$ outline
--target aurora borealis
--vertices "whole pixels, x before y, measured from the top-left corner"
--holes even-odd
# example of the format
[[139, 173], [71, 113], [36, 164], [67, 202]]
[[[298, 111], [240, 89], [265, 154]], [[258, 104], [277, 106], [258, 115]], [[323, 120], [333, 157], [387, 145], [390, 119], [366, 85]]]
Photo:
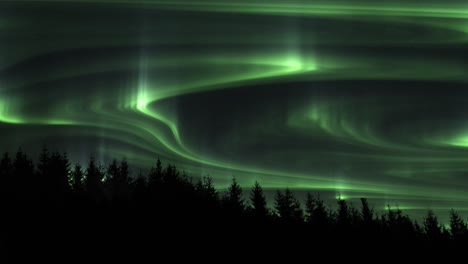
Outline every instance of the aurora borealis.
[[143, 168], [149, 167], [158, 156], [166, 162], [172, 162], [193, 175], [211, 175], [220, 186], [226, 185], [234, 175], [242, 186], [249, 187], [256, 179], [266, 188], [286, 188], [327, 193], [345, 198], [368, 197], [379, 210], [390, 204], [417, 215], [431, 208], [443, 217], [453, 207], [468, 216], [468, 63], [465, 58], [468, 47], [468, 2], [464, 1], [206, 1], [130, 1], [120, 0], [82, 1], [20, 1], [0, 1], [0, 150], [15, 151], [18, 147], [37, 152], [43, 145], [66, 150], [73, 161], [85, 163], [91, 153], [105, 161], [115, 157], [126, 157], [130, 163]]

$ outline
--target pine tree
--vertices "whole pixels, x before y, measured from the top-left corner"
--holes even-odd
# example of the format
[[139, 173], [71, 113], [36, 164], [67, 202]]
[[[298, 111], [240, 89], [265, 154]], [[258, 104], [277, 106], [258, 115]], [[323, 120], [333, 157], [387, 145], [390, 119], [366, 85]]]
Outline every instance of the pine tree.
[[441, 227], [437, 218], [432, 210], [429, 210], [424, 220], [424, 230], [426, 235], [431, 241], [435, 242], [439, 242], [442, 237], [442, 231]]
[[95, 158], [91, 157], [89, 161], [88, 166], [86, 170], [86, 177], [84, 183], [86, 191], [91, 195], [91, 197], [99, 199], [98, 198], [99, 192], [101, 191], [103, 176], [101, 169], [96, 165]]
[[0, 203], [5, 202], [10, 199], [11, 194], [12, 192], [11, 188], [13, 179], [12, 176], [13, 170], [13, 166], [12, 161], [8, 153], [4, 153], [4, 154], [0, 162], [0, 197], [1, 201]]
[[176, 168], [175, 165], [168, 164], [162, 175], [162, 182], [168, 186], [174, 187], [174, 183], [175, 185], [179, 179], [179, 173]]
[[46, 177], [49, 171], [50, 155], [46, 147], [44, 146], [41, 151], [40, 155], [39, 156], [39, 161], [37, 165], [37, 175], [43, 179]]
[[348, 204], [345, 199], [338, 198], [337, 201], [338, 205], [337, 214], [337, 223], [338, 227], [348, 229], [350, 224], [351, 224], [351, 216]]
[[57, 200], [63, 200], [64, 195], [68, 192], [70, 187], [69, 184], [70, 164], [67, 157], [66, 153], [62, 154], [55, 152], [50, 156], [49, 165], [49, 171], [47, 177], [49, 180], [50, 187], [52, 192], [54, 193], [54, 197], [51, 198]]
[[242, 196], [242, 189], [238, 183], [237, 182], [235, 178], [233, 178], [231, 184], [228, 188], [225, 198], [223, 199], [224, 201], [225, 207], [234, 215], [238, 216], [243, 214], [245, 208], [244, 206], [244, 202]]
[[196, 185], [195, 189], [199, 195], [203, 198], [201, 199], [206, 200], [216, 202], [218, 201], [218, 193], [214, 187], [212, 178], [208, 176], [206, 176], [201, 179], [200, 179]]
[[39, 189], [43, 186], [40, 181], [42, 179], [37, 179], [34, 174], [34, 167], [33, 163], [25, 153], [20, 149], [16, 154], [15, 158], [13, 162], [13, 173], [12, 182], [10, 188], [18, 190], [19, 191], [15, 191], [15, 195], [18, 200], [35, 200], [39, 197], [38, 192], [38, 187]]
[[81, 192], [83, 189], [83, 183], [84, 173], [83, 173], [81, 165], [77, 163], [74, 168], [71, 174], [71, 182], [72, 190], [75, 192]]
[[275, 196], [275, 208], [281, 220], [285, 222], [292, 223], [298, 223], [303, 221], [303, 212], [301, 208], [300, 203], [295, 197], [293, 193], [287, 187], [283, 195], [279, 189]]
[[120, 168], [118, 164], [116, 159], [113, 159], [110, 165], [108, 166], [107, 171], [107, 176], [108, 182], [110, 182], [113, 189], [114, 189], [120, 175]]
[[374, 213], [373, 209], [370, 208], [368, 202], [366, 198], [361, 198], [361, 207], [362, 205], [361, 212], [361, 216], [362, 220], [365, 225], [369, 225], [373, 224], [374, 220]]
[[160, 160], [158, 157], [156, 164], [156, 166], [151, 168], [150, 171], [148, 178], [148, 184], [150, 188], [150, 189], [154, 189], [156, 186], [160, 186], [162, 182], [163, 172], [162, 165]]
[[452, 239], [458, 242], [467, 240], [468, 230], [467, 225], [463, 219], [459, 216], [458, 212], [453, 209], [450, 212], [450, 230]]
[[128, 191], [129, 178], [128, 173], [129, 173], [128, 168], [128, 162], [124, 159], [119, 163], [114, 159], [107, 169], [108, 181], [111, 188], [113, 198], [114, 202], [118, 202], [120, 203], [127, 199], [129, 194]]
[[126, 159], [122, 159], [120, 162], [119, 167], [119, 171], [117, 181], [117, 192], [124, 196], [127, 196], [129, 191], [128, 188], [129, 183], [130, 185], [130, 172], [128, 168], [128, 163]]
[[268, 212], [266, 204], [266, 199], [264, 195], [263, 190], [259, 183], [256, 180], [251, 190], [250, 199], [251, 204], [253, 213], [254, 216], [259, 219], [263, 219], [267, 217], [268, 213]]
[[329, 214], [326, 207], [325, 208], [324, 201], [318, 196], [316, 197], [307, 192], [306, 204], [305, 202], [306, 214], [306, 221], [310, 224], [317, 228], [326, 228], [328, 225], [330, 220], [329, 219]]

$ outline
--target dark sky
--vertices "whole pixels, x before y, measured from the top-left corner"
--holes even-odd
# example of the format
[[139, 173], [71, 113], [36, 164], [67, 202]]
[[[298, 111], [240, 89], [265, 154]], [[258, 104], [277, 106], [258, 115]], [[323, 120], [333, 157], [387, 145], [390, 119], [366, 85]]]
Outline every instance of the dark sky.
[[43, 144], [68, 152], [73, 161], [85, 163], [91, 153], [102, 160], [125, 157], [136, 167], [148, 168], [159, 155], [164, 162], [172, 162], [196, 176], [210, 174], [219, 186], [226, 186], [234, 175], [245, 188], [257, 180], [268, 189], [288, 187], [302, 193], [307, 190], [324, 193], [329, 198], [341, 197], [352, 200], [366, 195], [379, 212], [387, 204], [398, 207], [413, 215], [419, 216], [430, 208], [445, 216], [450, 208], [458, 209], [465, 217], [468, 213], [468, 60], [468, 4], [463, 1], [312, 1], [134, 1], [20, 1], [0, 2], [0, 149], [14, 151], [19, 147], [36, 154]]

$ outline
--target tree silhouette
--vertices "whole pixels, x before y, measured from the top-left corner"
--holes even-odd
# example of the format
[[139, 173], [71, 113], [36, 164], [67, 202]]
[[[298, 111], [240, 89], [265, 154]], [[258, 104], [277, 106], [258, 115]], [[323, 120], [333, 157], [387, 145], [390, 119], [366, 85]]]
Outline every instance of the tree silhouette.
[[160, 200], [162, 200], [162, 191], [163, 185], [162, 187], [163, 181], [163, 169], [162, 164], [159, 158], [158, 157], [156, 164], [156, 166], [151, 167], [151, 168], [148, 175], [148, 192], [149, 198], [152, 203], [154, 203]]
[[243, 215], [245, 207], [244, 202], [242, 196], [242, 189], [235, 178], [232, 178], [232, 182], [228, 188], [223, 199], [223, 203], [225, 208], [228, 210], [230, 215], [240, 216]]
[[163, 174], [162, 176], [163, 170], [162, 165], [160, 160], [158, 157], [156, 164], [156, 166], [151, 168], [149, 174], [148, 179], [149, 177], [148, 184], [150, 188], [150, 189], [155, 188], [157, 187], [155, 186], [160, 186], [162, 183]]
[[113, 202], [123, 204], [128, 199], [129, 191], [128, 187], [129, 183], [129, 173], [128, 164], [126, 160], [124, 159], [119, 163], [114, 159], [111, 164], [107, 168], [108, 182], [111, 188], [113, 197], [112, 198]]
[[129, 168], [127, 160], [125, 158], [120, 161], [119, 176], [115, 181], [117, 193], [125, 199], [128, 199], [129, 191], [129, 187], [128, 189], [129, 184], [131, 181], [129, 175]]
[[70, 187], [69, 183], [70, 165], [66, 154], [59, 154], [58, 152], [54, 152], [50, 157], [48, 166], [48, 173], [47, 177], [48, 179], [47, 184], [50, 189], [50, 194], [54, 197], [50, 198], [63, 205], [62, 203], [65, 196], [69, 191]]
[[53, 201], [57, 200], [58, 197], [54, 197], [65, 191], [68, 186], [68, 178], [66, 179], [66, 183], [63, 182], [63, 178], [68, 176], [66, 171], [62, 171], [69, 168], [62, 168], [62, 165], [68, 166], [66, 164], [62, 164], [62, 158], [59, 154], [55, 152], [51, 154], [44, 145], [39, 156], [39, 160], [36, 171], [37, 179], [42, 179], [41, 181], [37, 181], [37, 191], [41, 193], [41, 197], [48, 200], [47, 204], [49, 204]]
[[80, 164], [75, 164], [75, 166], [71, 174], [71, 187], [73, 191], [78, 193], [82, 191], [83, 191], [83, 182], [84, 174], [82, 170], [82, 168]]
[[179, 176], [179, 173], [174, 165], [168, 164], [162, 175], [162, 180], [165, 185], [166, 183], [166, 186], [170, 186], [174, 187], [174, 183], [175, 185], [178, 180]]
[[373, 225], [374, 221], [374, 213], [373, 209], [370, 208], [368, 202], [366, 198], [361, 198], [361, 215], [363, 223], [367, 226], [372, 225]]
[[429, 239], [435, 242], [439, 242], [442, 238], [442, 229], [437, 218], [432, 210], [428, 210], [427, 214], [424, 220], [424, 229], [425, 233]]
[[348, 229], [351, 223], [351, 218], [350, 211], [348, 205], [348, 204], [345, 199], [338, 198], [337, 201], [338, 206], [337, 213], [337, 218], [336, 223], [337, 221], [337, 226], [342, 229]]
[[38, 163], [37, 168], [37, 173], [39, 177], [41, 177], [45, 178], [49, 172], [50, 155], [47, 148], [44, 145], [43, 147], [40, 154]]
[[12, 199], [14, 195], [14, 190], [11, 188], [14, 186], [13, 175], [13, 166], [12, 161], [8, 153], [4, 153], [0, 162], [0, 205], [4, 208], [12, 206], [13, 201]]
[[197, 192], [201, 195], [203, 199], [211, 201], [217, 201], [218, 199], [218, 193], [214, 187], [212, 178], [208, 176], [205, 176], [199, 180], [196, 186], [196, 188]]
[[268, 215], [268, 211], [266, 201], [261, 185], [256, 181], [255, 182], [251, 190], [250, 196], [251, 210], [253, 212], [253, 216], [258, 220], [264, 220], [266, 219]]
[[86, 190], [95, 201], [100, 202], [101, 202], [102, 197], [101, 197], [103, 174], [100, 168], [96, 165], [95, 158], [91, 157], [89, 161], [88, 166], [86, 170], [85, 184], [84, 184]]
[[324, 205], [324, 201], [318, 196], [316, 197], [309, 193], [307, 193], [307, 198], [305, 203], [306, 213], [306, 222], [310, 224], [317, 230], [325, 231], [329, 224], [329, 213]]
[[[305, 202], [305, 216], [300, 204], [291, 189], [277, 190], [274, 200], [275, 215], [271, 216], [261, 184], [256, 181], [250, 192], [248, 210], [242, 195], [242, 189], [235, 177], [221, 200], [211, 177], [203, 177], [194, 184], [188, 175], [173, 165], [167, 165], [164, 170], [159, 158], [147, 176], [140, 172], [133, 180], [126, 160], [114, 160], [103, 170], [92, 156], [85, 170], [77, 163], [70, 172], [68, 156], [43, 149], [35, 166], [26, 154], [19, 149], [13, 160], [6, 152], [0, 160], [0, 207], [8, 224], [1, 223], [9, 238], [0, 242], [10, 241], [17, 236], [17, 246], [23, 253], [25, 249], [22, 243], [28, 235], [39, 238], [33, 243], [36, 248], [49, 238], [79, 253], [83, 245], [89, 246], [92, 240], [97, 248], [106, 247], [111, 248], [129, 236], [133, 236], [130, 241], [137, 241], [145, 236], [156, 237], [163, 242], [170, 238], [160, 235], [170, 229], [173, 237], [194, 238], [214, 236], [221, 226], [229, 226], [230, 236], [245, 229], [255, 235], [255, 244], [262, 243], [270, 247], [278, 241], [286, 241], [294, 250], [296, 235], [306, 239], [309, 247], [329, 241], [339, 241], [362, 248], [370, 243], [374, 245], [416, 249], [420, 247], [442, 247], [446, 244], [463, 247], [468, 244], [468, 228], [466, 223], [454, 209], [450, 213], [450, 230], [442, 227], [434, 213], [430, 210], [421, 226], [399, 209], [389, 208], [379, 217], [365, 198], [361, 198], [361, 206], [358, 211], [349, 200], [337, 199], [338, 209], [331, 211], [318, 196], [308, 193]], [[133, 220], [122, 221], [129, 214]]]
[[281, 221], [288, 223], [299, 223], [303, 221], [303, 212], [301, 208], [300, 203], [295, 197], [293, 193], [291, 192], [289, 188], [286, 188], [284, 193], [278, 190], [275, 196], [275, 208], [279, 217], [280, 217]]
[[113, 159], [110, 165], [108, 166], [107, 171], [107, 176], [109, 180], [108, 181], [112, 183], [117, 179], [119, 178], [120, 170], [119, 166], [116, 159]]
[[397, 241], [401, 244], [401, 241], [409, 241], [415, 238], [416, 233], [415, 228], [413, 221], [398, 208], [395, 210], [388, 205], [386, 214], [382, 215], [381, 224], [382, 225], [392, 241]]
[[456, 241], [457, 242], [466, 242], [467, 240], [468, 233], [468, 229], [467, 225], [463, 219], [459, 216], [458, 212], [453, 209], [450, 212], [450, 231], [452, 239]]
[[106, 182], [110, 188], [111, 189], [112, 197], [112, 201], [115, 205], [115, 203], [119, 203], [120, 193], [119, 188], [120, 182], [119, 182], [121, 177], [120, 174], [120, 167], [116, 159], [113, 159], [111, 163], [107, 168]]
[[13, 195], [16, 201], [32, 201], [36, 200], [38, 193], [38, 187], [40, 187], [40, 182], [34, 175], [34, 166], [32, 160], [30, 160], [24, 152], [20, 149], [16, 154], [13, 164], [12, 187], [18, 189]]
[[0, 179], [7, 179], [11, 177], [13, 169], [12, 161], [8, 153], [6, 151], [3, 155], [1, 160], [0, 161]]

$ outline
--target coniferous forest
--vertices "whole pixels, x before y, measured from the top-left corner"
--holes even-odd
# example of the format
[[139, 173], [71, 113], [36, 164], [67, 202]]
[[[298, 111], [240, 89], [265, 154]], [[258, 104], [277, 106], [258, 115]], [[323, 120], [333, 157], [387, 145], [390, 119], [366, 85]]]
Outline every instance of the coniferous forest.
[[416, 222], [400, 210], [389, 209], [378, 217], [364, 196], [357, 208], [342, 199], [337, 199], [337, 210], [332, 210], [325, 206], [319, 195], [308, 194], [306, 201], [299, 201], [290, 189], [276, 190], [273, 209], [268, 207], [261, 184], [257, 182], [248, 190], [242, 189], [234, 177], [226, 191], [218, 191], [210, 177], [192, 178], [172, 164], [163, 165], [158, 158], [147, 174], [130, 175], [130, 166], [125, 159], [113, 161], [105, 167], [92, 157], [86, 165], [72, 165], [65, 154], [50, 152], [44, 148], [37, 162], [33, 162], [26, 153], [19, 151], [13, 155], [5, 152], [0, 163], [0, 197], [2, 216], [1, 243], [4, 259], [12, 260], [29, 254], [46, 256], [62, 254], [72, 258], [88, 255], [100, 254], [105, 258], [130, 252], [134, 254], [158, 254], [165, 250], [198, 247], [213, 250], [218, 246], [236, 245], [240, 248], [256, 247], [277, 248], [288, 251], [299, 246], [308, 248], [343, 246], [356, 249], [365, 247], [390, 245], [392, 249], [444, 248], [468, 245], [468, 231], [466, 223], [454, 209], [450, 213], [450, 229], [443, 227], [434, 213], [430, 210], [422, 223]]

